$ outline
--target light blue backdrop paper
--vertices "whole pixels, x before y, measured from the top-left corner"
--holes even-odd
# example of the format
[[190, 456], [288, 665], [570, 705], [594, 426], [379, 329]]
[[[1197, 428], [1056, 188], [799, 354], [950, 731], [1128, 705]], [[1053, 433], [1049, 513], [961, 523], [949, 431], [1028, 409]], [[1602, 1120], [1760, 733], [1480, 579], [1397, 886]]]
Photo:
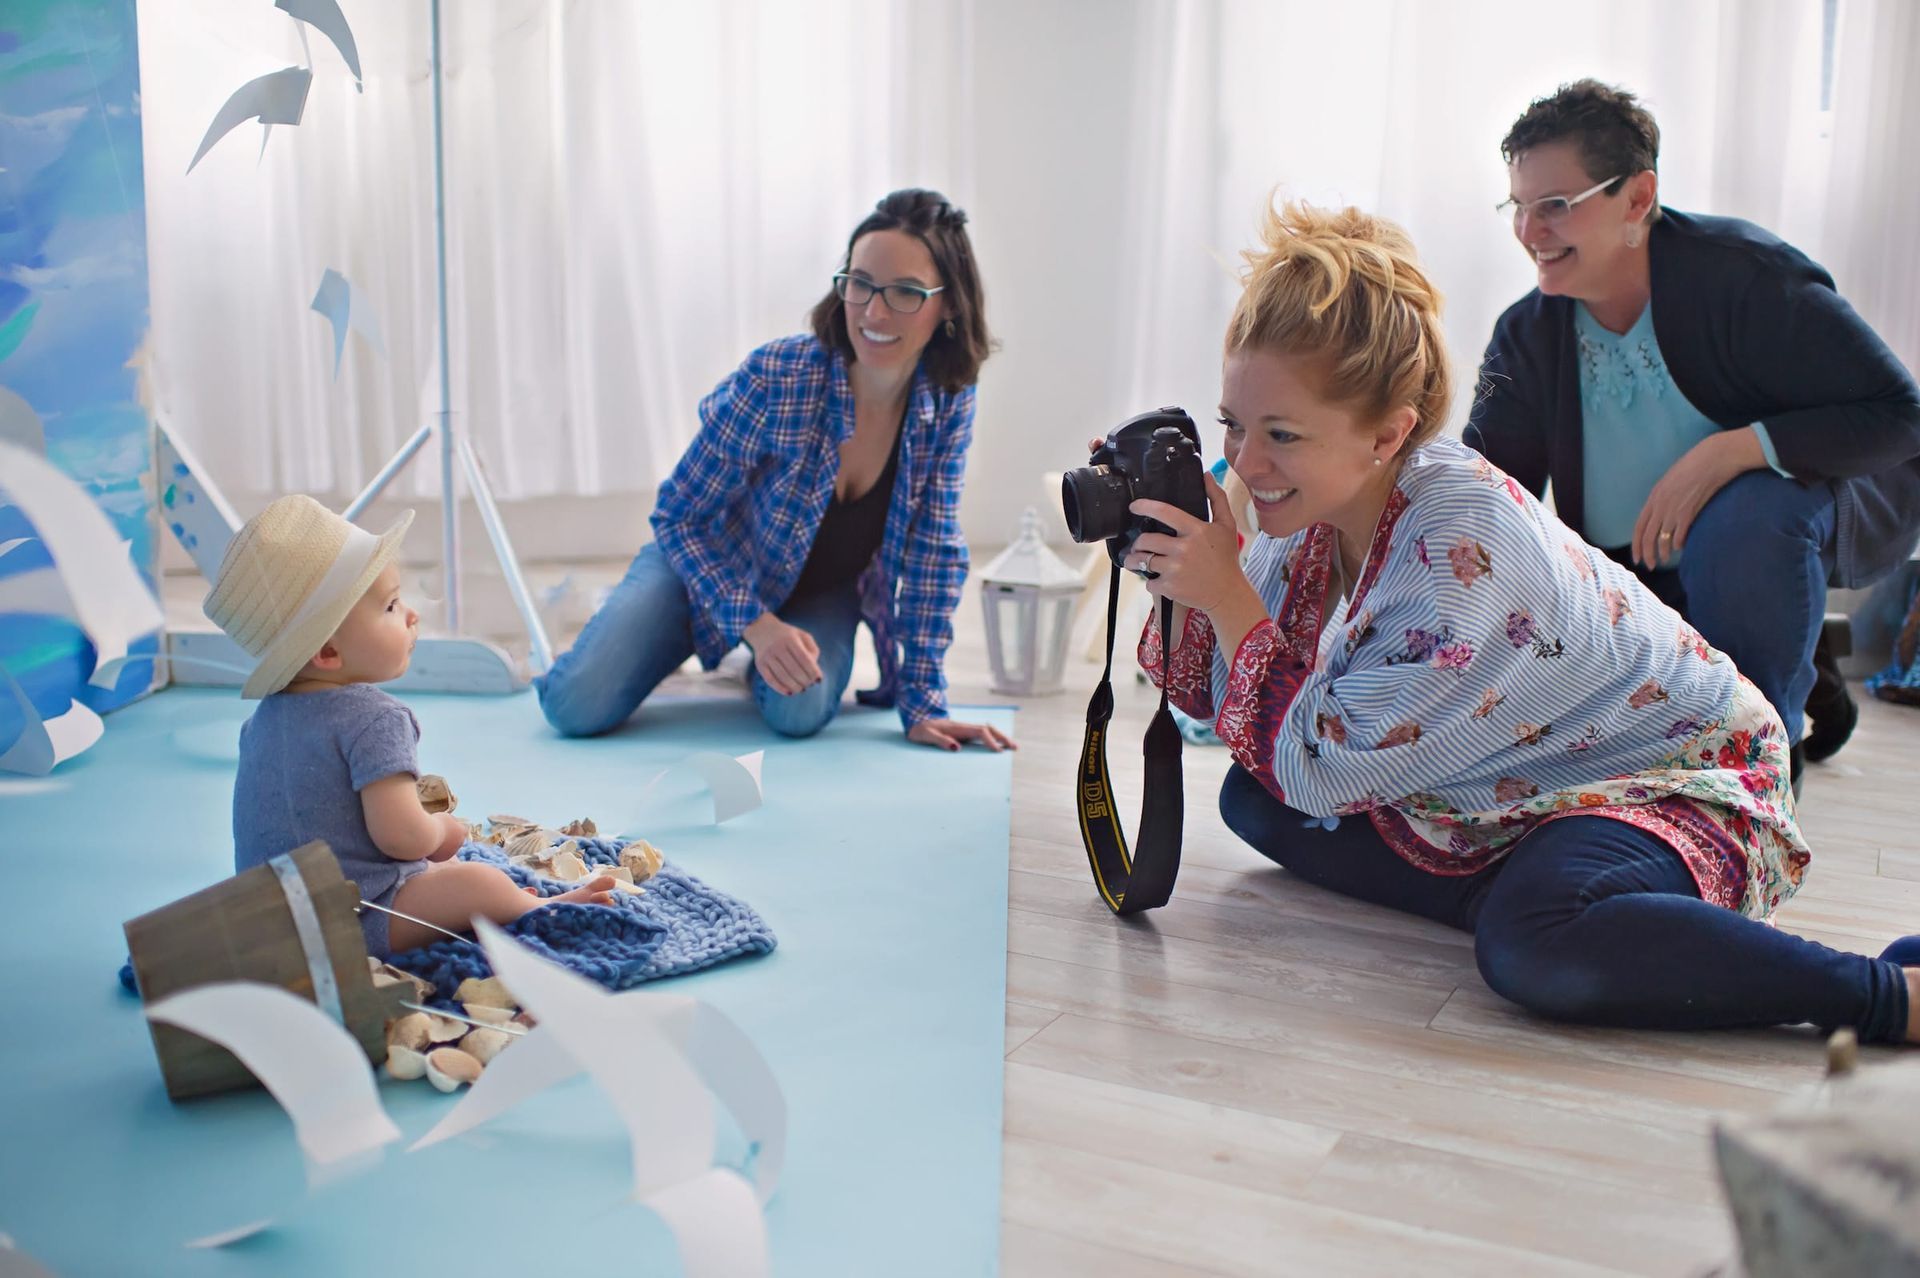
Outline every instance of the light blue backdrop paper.
[[[659, 986], [713, 1002], [753, 1037], [782, 1083], [790, 1113], [787, 1172], [767, 1215], [776, 1274], [991, 1274], [997, 1260], [1010, 757], [971, 750], [957, 756], [906, 744], [893, 713], [850, 708], [816, 740], [792, 743], [770, 734], [744, 701], [660, 701], [614, 737], [574, 742], [553, 737], [526, 693], [509, 699], [416, 696], [423, 767], [447, 776], [470, 819], [505, 811], [552, 823], [591, 815], [603, 830], [644, 834], [684, 867], [757, 907], [780, 938], [776, 952]], [[420, 1082], [381, 1084], [382, 1099], [407, 1136], [376, 1171], [307, 1198], [290, 1122], [264, 1092], [170, 1104], [136, 1002], [117, 989], [123, 921], [230, 874], [231, 744], [250, 707], [228, 691], [174, 689], [111, 715], [103, 742], [45, 781], [0, 781], [0, 859], [9, 874], [0, 937], [0, 1230], [60, 1274], [333, 1275], [386, 1272], [675, 1274], [671, 1238], [648, 1212], [623, 1202], [631, 1172], [624, 1134], [595, 1088], [576, 1079], [475, 1133], [413, 1156], [401, 1153], [454, 1103]], [[639, 789], [661, 766], [694, 749], [765, 752], [766, 806], [716, 828], [705, 791], [691, 774], [670, 774], [639, 804]], [[281, 1212], [281, 1227], [218, 1252], [182, 1250], [180, 1242]], [[722, 1133], [723, 1162], [745, 1159], [737, 1133]], [[646, 1062], [635, 1061], [632, 1086], [646, 1087]], [[1011, 712], [986, 711], [988, 720], [1011, 729]]]

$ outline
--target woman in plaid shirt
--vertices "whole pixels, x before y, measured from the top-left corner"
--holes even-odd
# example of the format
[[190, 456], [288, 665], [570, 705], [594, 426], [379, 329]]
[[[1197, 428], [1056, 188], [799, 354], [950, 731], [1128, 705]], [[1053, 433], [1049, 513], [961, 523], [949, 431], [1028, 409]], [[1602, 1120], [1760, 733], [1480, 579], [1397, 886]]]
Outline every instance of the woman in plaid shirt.
[[537, 684], [543, 711], [555, 728], [570, 737], [603, 734], [624, 722], [663, 678], [696, 652], [709, 670], [742, 640], [753, 649], [752, 695], [768, 725], [785, 736], [810, 737], [833, 719], [850, 678], [857, 625], [864, 619], [873, 631], [883, 680], [858, 698], [865, 704], [897, 706], [909, 740], [953, 751], [972, 741], [997, 751], [1013, 743], [992, 727], [948, 718], [942, 664], [969, 562], [957, 514], [973, 423], [977, 372], [991, 347], [965, 214], [933, 191], [905, 190], [887, 195], [854, 231], [832, 291], [812, 309], [812, 332], [763, 345], [700, 404], [701, 430], [661, 490], [652, 522], [656, 534], [572, 647]]

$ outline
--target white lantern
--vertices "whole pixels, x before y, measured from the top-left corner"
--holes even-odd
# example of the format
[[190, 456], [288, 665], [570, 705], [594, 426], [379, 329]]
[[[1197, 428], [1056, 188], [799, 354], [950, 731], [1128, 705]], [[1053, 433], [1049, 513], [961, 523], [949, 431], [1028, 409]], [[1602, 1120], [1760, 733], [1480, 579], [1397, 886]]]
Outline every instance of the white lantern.
[[1075, 604], [1083, 593], [1084, 575], [1066, 564], [1045, 545], [1037, 512], [1031, 506], [1023, 512], [1018, 538], [980, 573], [993, 692], [1015, 695], [1055, 692], [1061, 690]]

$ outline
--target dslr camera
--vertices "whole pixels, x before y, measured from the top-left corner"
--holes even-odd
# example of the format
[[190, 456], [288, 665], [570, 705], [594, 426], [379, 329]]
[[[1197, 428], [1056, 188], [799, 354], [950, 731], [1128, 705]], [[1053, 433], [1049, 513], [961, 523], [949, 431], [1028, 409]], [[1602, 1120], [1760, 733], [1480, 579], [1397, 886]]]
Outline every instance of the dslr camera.
[[1062, 483], [1062, 503], [1072, 540], [1083, 544], [1105, 539], [1112, 561], [1119, 566], [1142, 532], [1170, 533], [1174, 530], [1155, 520], [1133, 514], [1128, 507], [1138, 498], [1166, 502], [1204, 521], [1210, 517], [1197, 427], [1187, 413], [1174, 406], [1135, 416], [1112, 431], [1090, 457], [1089, 465], [1065, 472]]

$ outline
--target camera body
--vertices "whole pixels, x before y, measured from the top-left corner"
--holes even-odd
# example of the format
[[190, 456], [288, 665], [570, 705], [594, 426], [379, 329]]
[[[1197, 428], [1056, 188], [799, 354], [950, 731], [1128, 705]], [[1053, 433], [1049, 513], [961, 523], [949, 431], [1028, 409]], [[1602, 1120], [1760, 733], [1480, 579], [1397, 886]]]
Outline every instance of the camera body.
[[1105, 539], [1112, 560], [1120, 565], [1140, 535], [1145, 532], [1170, 533], [1174, 531], [1156, 520], [1133, 514], [1128, 507], [1137, 499], [1150, 499], [1168, 503], [1204, 521], [1210, 517], [1197, 426], [1184, 411], [1174, 406], [1135, 416], [1112, 431], [1090, 457], [1089, 465], [1065, 472], [1062, 482], [1062, 507], [1072, 539], [1082, 544]]

